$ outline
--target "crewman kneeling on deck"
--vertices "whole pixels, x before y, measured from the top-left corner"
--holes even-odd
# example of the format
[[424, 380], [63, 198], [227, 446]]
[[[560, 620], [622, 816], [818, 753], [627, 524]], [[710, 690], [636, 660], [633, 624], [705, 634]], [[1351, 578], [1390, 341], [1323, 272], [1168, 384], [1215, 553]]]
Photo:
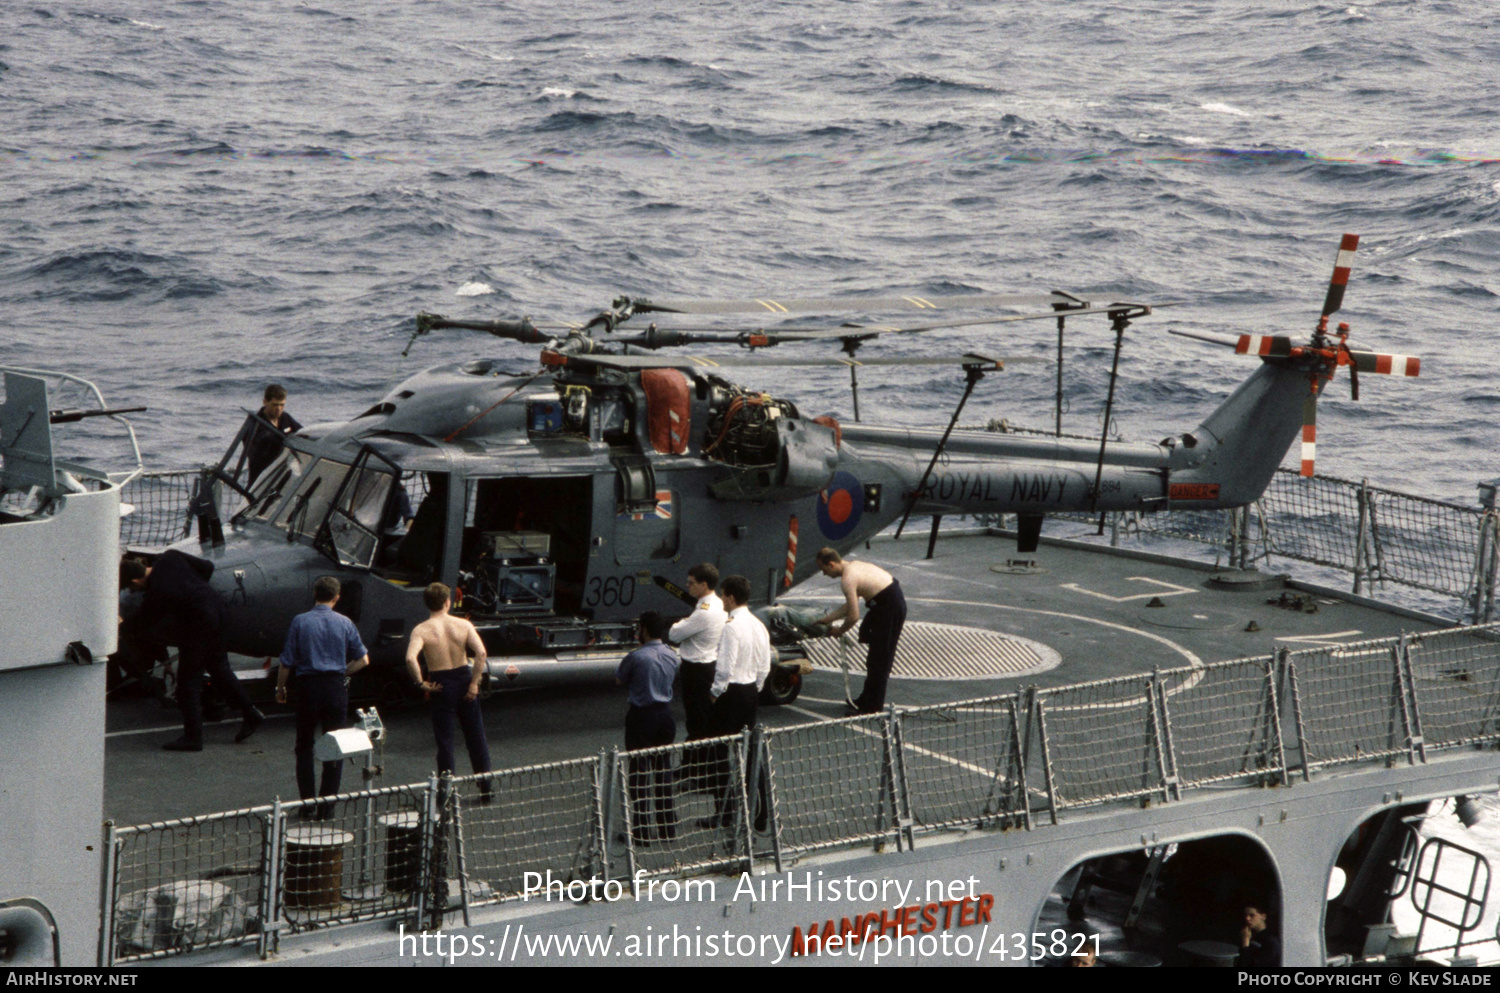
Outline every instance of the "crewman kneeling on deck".
[[224, 641], [225, 605], [209, 584], [215, 566], [207, 560], [169, 549], [148, 565], [135, 558], [122, 559], [119, 569], [119, 587], [144, 592], [134, 623], [151, 641], [178, 645], [177, 699], [183, 722], [183, 736], [163, 745], [163, 750], [198, 752], [203, 748], [203, 681], [206, 673], [213, 675], [221, 693], [242, 712], [242, 725], [234, 740], [239, 743], [251, 737], [264, 718], [253, 704], [230, 667]]
[[[430, 698], [430, 715], [437, 746], [437, 771], [451, 773], [455, 766], [454, 731], [455, 716], [461, 726], [473, 772], [477, 774], [490, 772], [491, 762], [478, 695], [486, 669], [487, 651], [471, 621], [450, 615], [451, 591], [445, 584], [434, 582], [424, 589], [423, 600], [430, 613], [429, 619], [417, 625], [410, 636], [406, 658], [409, 673], [416, 685], [434, 695]], [[482, 802], [489, 802], [491, 782], [483, 778], [478, 783]], [[420, 659], [424, 654], [429, 678], [423, 680]]]
[[817, 552], [816, 560], [825, 577], [839, 578], [845, 601], [844, 605], [820, 619], [818, 623], [842, 622], [830, 630], [830, 636], [839, 637], [853, 627], [860, 617], [859, 600], [864, 598], [869, 608], [859, 632], [859, 641], [868, 646], [865, 684], [858, 698], [846, 701], [851, 713], [868, 714], [884, 709], [886, 690], [897, 647], [907, 614], [907, 606], [899, 582], [887, 571], [871, 563], [856, 561], [844, 561], [836, 550], [826, 547]]
[[[315, 607], [294, 618], [287, 634], [277, 675], [276, 702], [286, 704], [288, 677], [296, 676], [296, 774], [301, 799], [338, 794], [341, 781], [342, 761], [324, 762], [319, 789], [314, 793], [314, 742], [319, 723], [325, 733], [347, 727], [348, 677], [369, 665], [368, 653], [351, 619], [334, 611], [342, 589], [336, 578], [324, 575], [314, 583]], [[332, 811], [326, 803], [317, 807], [316, 816], [325, 820]], [[315, 816], [310, 804], [302, 809], [302, 818]]]

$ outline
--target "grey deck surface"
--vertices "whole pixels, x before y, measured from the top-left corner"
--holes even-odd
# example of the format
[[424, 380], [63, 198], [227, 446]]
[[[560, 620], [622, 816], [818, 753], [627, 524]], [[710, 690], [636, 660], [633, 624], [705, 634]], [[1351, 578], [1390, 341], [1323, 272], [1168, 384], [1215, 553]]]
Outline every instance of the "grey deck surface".
[[[1050, 686], [1269, 653], [1279, 646], [1298, 649], [1433, 629], [1434, 624], [1330, 597], [1315, 597], [1315, 614], [1269, 605], [1277, 590], [1227, 591], [1206, 585], [1214, 570], [1188, 564], [1168, 564], [1045, 543], [1035, 557], [1044, 571], [1026, 575], [998, 573], [990, 568], [1017, 557], [1013, 540], [990, 536], [943, 536], [929, 561], [925, 533], [897, 541], [879, 540], [858, 555], [887, 567], [898, 577], [909, 600], [911, 621], [974, 627], [1014, 635], [1053, 649], [1062, 661], [1050, 670], [1026, 675], [975, 679], [892, 678], [888, 703], [913, 706], [1010, 692], [1027, 685]], [[238, 717], [207, 727], [203, 753], [166, 753], [159, 746], [181, 733], [176, 711], [146, 697], [111, 702], [107, 722], [105, 816], [125, 825], [247, 807], [296, 796], [291, 709], [262, 704], [271, 719], [246, 744], [232, 744]], [[495, 769], [580, 757], [623, 744], [624, 693], [610, 686], [495, 693], [483, 706]], [[435, 764], [432, 736], [424, 706], [381, 711], [388, 730], [383, 773], [372, 785], [387, 786], [424, 781]], [[760, 708], [761, 723], [776, 727], [842, 716], [844, 683], [838, 671], [816, 671], [805, 679], [801, 698], [791, 706]], [[784, 602], [832, 602], [838, 591], [834, 581], [817, 578], [794, 589]], [[357, 767], [345, 771], [343, 790], [359, 790], [367, 785]], [[458, 772], [470, 771], [459, 741]], [[238, 664], [259, 666], [259, 660], [238, 659]], [[1156, 596], [1164, 606], [1147, 607]]]

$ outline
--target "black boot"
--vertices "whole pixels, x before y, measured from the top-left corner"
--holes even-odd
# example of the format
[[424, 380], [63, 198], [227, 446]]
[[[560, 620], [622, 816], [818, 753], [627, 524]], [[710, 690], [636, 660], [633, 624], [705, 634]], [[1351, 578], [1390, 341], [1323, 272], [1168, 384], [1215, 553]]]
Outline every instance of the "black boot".
[[243, 742], [252, 736], [265, 719], [264, 714], [257, 708], [251, 706], [244, 713], [241, 725], [234, 738], [235, 743]]
[[202, 742], [192, 740], [184, 736], [166, 743], [162, 745], [162, 750], [184, 752], [201, 752], [203, 748]]

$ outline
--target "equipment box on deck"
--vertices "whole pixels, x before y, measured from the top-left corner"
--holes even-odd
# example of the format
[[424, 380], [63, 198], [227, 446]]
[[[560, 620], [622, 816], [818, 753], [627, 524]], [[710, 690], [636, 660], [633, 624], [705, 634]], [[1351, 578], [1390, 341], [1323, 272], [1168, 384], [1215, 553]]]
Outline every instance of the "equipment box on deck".
[[481, 550], [496, 559], [531, 558], [547, 557], [550, 555], [550, 536], [547, 532], [533, 531], [488, 531], [482, 533]]

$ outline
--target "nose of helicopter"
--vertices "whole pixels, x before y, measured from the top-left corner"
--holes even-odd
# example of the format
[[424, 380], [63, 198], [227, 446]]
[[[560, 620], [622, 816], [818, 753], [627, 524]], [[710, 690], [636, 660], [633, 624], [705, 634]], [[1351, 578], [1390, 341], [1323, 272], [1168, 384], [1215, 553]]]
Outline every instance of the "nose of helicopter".
[[226, 641], [229, 652], [247, 655], [279, 655], [290, 619], [311, 606], [311, 584], [316, 577], [309, 575], [318, 563], [328, 562], [309, 547], [255, 537], [235, 536], [219, 547], [202, 547], [195, 542], [182, 545], [183, 551], [211, 560], [215, 568], [209, 583], [226, 605]]

